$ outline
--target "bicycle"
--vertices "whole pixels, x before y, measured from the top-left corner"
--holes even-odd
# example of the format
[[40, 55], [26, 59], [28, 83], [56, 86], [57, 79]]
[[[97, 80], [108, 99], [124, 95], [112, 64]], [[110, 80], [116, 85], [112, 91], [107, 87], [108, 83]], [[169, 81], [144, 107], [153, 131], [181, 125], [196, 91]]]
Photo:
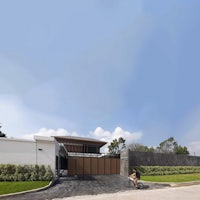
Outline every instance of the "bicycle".
[[[144, 188], [144, 184], [140, 181], [137, 181], [137, 189], [143, 189]], [[132, 179], [128, 177], [129, 184], [130, 186], [130, 183], [134, 185], [134, 183]]]

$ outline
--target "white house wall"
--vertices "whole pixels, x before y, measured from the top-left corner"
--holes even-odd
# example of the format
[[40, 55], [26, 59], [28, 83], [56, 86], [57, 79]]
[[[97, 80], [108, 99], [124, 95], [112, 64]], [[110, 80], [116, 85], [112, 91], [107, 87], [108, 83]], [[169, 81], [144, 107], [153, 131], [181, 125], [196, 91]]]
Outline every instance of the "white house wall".
[[45, 165], [45, 166], [49, 165], [54, 173], [55, 171], [55, 163], [56, 165], [55, 156], [55, 145], [54, 141], [50, 141], [36, 140], [37, 150], [36, 156], [37, 164], [41, 165]]
[[40, 137], [36, 136], [38, 137], [33, 138], [36, 140], [27, 140], [4, 138], [0, 138], [0, 164], [7, 164], [26, 165], [35, 165], [35, 164], [48, 166], [49, 164], [54, 174], [55, 172], [55, 147], [54, 138]]
[[23, 165], [28, 164], [33, 165], [31, 164], [36, 164], [36, 142], [34, 141], [23, 140], [11, 139], [7, 139], [1, 138], [0, 141], [0, 163], [3, 164], [16, 164]]

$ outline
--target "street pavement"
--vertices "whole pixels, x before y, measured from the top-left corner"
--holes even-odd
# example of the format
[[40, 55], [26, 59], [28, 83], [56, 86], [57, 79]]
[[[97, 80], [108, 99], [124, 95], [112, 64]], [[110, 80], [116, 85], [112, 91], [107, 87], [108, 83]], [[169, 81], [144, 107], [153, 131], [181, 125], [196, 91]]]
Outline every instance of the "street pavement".
[[110, 194], [102, 194], [94, 196], [95, 195], [79, 196], [66, 198], [58, 199], [58, 198], [53, 200], [109, 200], [123, 200], [121, 199], [131, 200], [158, 200], [200, 200], [200, 185], [192, 185], [194, 186], [189, 186], [173, 187], [160, 189], [152, 190], [135, 190]]

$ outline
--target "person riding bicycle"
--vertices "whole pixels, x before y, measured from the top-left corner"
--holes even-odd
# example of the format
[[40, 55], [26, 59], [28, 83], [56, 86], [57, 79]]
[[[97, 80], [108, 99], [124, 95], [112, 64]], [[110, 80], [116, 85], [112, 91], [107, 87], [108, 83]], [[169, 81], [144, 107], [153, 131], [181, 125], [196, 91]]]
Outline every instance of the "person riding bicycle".
[[138, 170], [134, 169], [133, 168], [132, 174], [129, 175], [129, 181], [130, 179], [133, 183], [134, 187], [138, 188], [138, 181], [140, 178], [140, 173], [136, 171]]

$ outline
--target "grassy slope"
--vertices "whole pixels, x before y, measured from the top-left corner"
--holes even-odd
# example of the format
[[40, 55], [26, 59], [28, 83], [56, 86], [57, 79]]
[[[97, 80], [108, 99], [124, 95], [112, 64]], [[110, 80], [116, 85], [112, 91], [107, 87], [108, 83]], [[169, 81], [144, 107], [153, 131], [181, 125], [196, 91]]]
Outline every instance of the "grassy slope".
[[29, 190], [30, 190], [43, 187], [48, 185], [50, 183], [47, 181], [26, 181], [22, 182], [0, 182], [0, 195], [5, 194], [13, 193], [18, 192]]
[[199, 173], [197, 174], [188, 174], [172, 175], [156, 176], [143, 176], [142, 175], [141, 180], [147, 181], [158, 182], [183, 182], [196, 181], [200, 181], [200, 175]]

